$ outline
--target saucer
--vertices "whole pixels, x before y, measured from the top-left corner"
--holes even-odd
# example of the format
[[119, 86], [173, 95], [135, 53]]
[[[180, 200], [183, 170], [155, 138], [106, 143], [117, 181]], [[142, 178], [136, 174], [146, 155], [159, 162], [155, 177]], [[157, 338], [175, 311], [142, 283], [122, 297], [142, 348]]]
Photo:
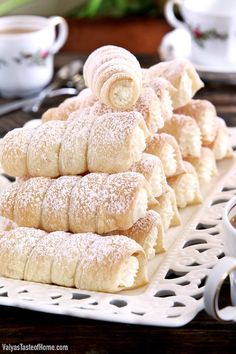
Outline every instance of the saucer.
[[201, 77], [206, 80], [215, 81], [224, 81], [228, 83], [236, 83], [236, 66], [230, 66], [226, 65], [214, 66], [208, 64], [204, 64], [196, 62], [191, 56], [186, 57], [186, 59], [190, 60]]
[[231, 65], [231, 66], [223, 64], [221, 65], [217, 65], [203, 64], [198, 62], [192, 57], [191, 48], [191, 41], [190, 34], [186, 30], [182, 29], [175, 29], [164, 36], [161, 42], [160, 46], [158, 50], [161, 60], [171, 60], [179, 58], [185, 58], [191, 61], [195, 68], [198, 72], [202, 79], [212, 81], [222, 82], [229, 83], [236, 83], [236, 65]]

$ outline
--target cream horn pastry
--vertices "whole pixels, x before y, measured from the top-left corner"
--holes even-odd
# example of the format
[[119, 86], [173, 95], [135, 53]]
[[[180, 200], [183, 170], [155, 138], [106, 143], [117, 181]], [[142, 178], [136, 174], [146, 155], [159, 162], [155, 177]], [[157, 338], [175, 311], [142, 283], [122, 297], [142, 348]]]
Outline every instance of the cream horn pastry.
[[58, 121], [51, 121], [34, 128], [21, 128], [15, 129], [6, 134], [4, 138], [0, 140], [0, 159], [2, 166], [7, 174], [14, 176], [35, 176], [56, 177], [63, 175], [75, 175], [90, 171], [113, 173], [128, 170], [132, 164], [140, 159], [142, 152], [146, 146], [145, 140], [149, 133], [148, 132], [145, 123], [141, 114], [137, 112], [121, 112], [117, 113], [108, 113], [102, 116], [98, 117], [83, 115], [79, 118], [68, 122]]
[[188, 205], [193, 205], [198, 204], [202, 202], [202, 197], [201, 195], [199, 182], [197, 173], [193, 165], [186, 161], [184, 161], [185, 172], [176, 176], [168, 178], [168, 183], [174, 191], [176, 196], [177, 206], [180, 208], [184, 208]]
[[174, 176], [184, 171], [183, 161], [179, 146], [176, 140], [172, 135], [163, 133], [159, 134], [155, 134], [147, 140], [147, 146], [145, 152], [159, 157], [162, 163], [166, 177]]
[[167, 183], [165, 174], [163, 166], [161, 161], [159, 157], [156, 156], [151, 154], [143, 153], [141, 160], [140, 160], [133, 164], [129, 170], [135, 172], [141, 173], [146, 179], [149, 182], [151, 190], [153, 196], [156, 197], [160, 196], [166, 189], [167, 187]]
[[188, 116], [177, 114], [172, 115], [172, 119], [166, 122], [164, 127], [159, 131], [161, 132], [169, 134], [175, 137], [179, 145], [181, 153], [183, 158], [190, 156], [195, 157], [199, 157], [201, 150], [201, 133], [199, 128], [195, 120]]
[[84, 109], [93, 105], [97, 99], [92, 93], [90, 89], [88, 88], [84, 88], [77, 96], [68, 98], [61, 103], [58, 107], [53, 107], [48, 109], [42, 116], [42, 122], [44, 123], [51, 120], [63, 120], [63, 121], [67, 120], [70, 114], [71, 113], [75, 111], [80, 111]]
[[96, 291], [111, 292], [116, 292], [128, 288], [133, 288], [141, 286], [147, 283], [147, 264], [145, 255], [142, 247], [133, 240], [123, 236], [111, 236], [103, 237], [92, 233], [76, 234], [71, 234], [60, 231], [60, 232], [47, 233], [41, 230], [30, 228], [17, 228], [11, 231], [0, 232], [0, 275], [11, 278], [43, 283], [51, 283], [68, 287], [75, 287], [79, 289]]
[[[151, 133], [154, 133], [164, 126], [164, 122], [160, 104], [160, 101], [152, 88], [147, 87], [142, 89], [140, 96], [136, 103], [129, 109], [126, 109], [127, 112], [132, 111], [136, 111], [141, 113], [148, 128]], [[91, 109], [91, 115], [99, 116], [109, 112], [119, 112], [111, 108], [99, 101], [97, 101]], [[70, 117], [70, 119], [76, 119], [77, 115], [77, 112], [74, 112]]]
[[181, 220], [180, 215], [178, 210], [176, 198], [174, 190], [173, 190], [169, 185], [167, 189], [160, 197], [157, 198], [157, 205], [150, 207], [154, 210], [159, 214], [162, 220], [164, 229], [165, 230], [169, 229], [169, 227], [176, 226], [181, 224]]
[[200, 129], [202, 138], [202, 146], [206, 146], [213, 142], [216, 136], [216, 126], [215, 121], [216, 115], [216, 110], [213, 104], [206, 100], [198, 100], [192, 99], [194, 100], [189, 101], [186, 105], [175, 110], [175, 113], [179, 114], [183, 114], [191, 117], [195, 119]]
[[140, 65], [136, 58], [128, 51], [119, 47], [109, 45], [99, 48], [93, 52], [92, 52], [85, 63], [83, 72], [86, 85], [90, 88], [94, 95], [102, 102], [108, 106], [115, 109], [128, 109], [134, 105], [140, 96], [142, 85], [142, 74]]
[[95, 50], [90, 54], [85, 63], [84, 66], [83, 74], [84, 74], [85, 81], [90, 81], [91, 79], [92, 72], [96, 71], [96, 70], [100, 65], [105, 63], [110, 60], [114, 59], [114, 56], [120, 59], [121, 60], [125, 60], [129, 62], [133, 63], [133, 65], [137, 65], [137, 60], [135, 56], [133, 55], [127, 50], [121, 47], [116, 46], [112, 45], [106, 45], [101, 47], [100, 47]]
[[209, 182], [213, 177], [217, 175], [217, 168], [214, 154], [212, 150], [206, 147], [202, 147], [200, 157], [196, 158], [190, 157], [186, 160], [189, 162], [195, 167], [200, 183], [202, 183]]
[[215, 117], [216, 135], [214, 141], [208, 146], [213, 152], [216, 160], [221, 160], [221, 159], [233, 157], [233, 151], [230, 140], [229, 133], [228, 129], [223, 119], [218, 117]]
[[204, 86], [204, 85], [191, 62], [185, 59], [175, 59], [173, 60], [159, 63], [149, 68], [147, 73], [145, 73], [145, 76], [151, 78], [158, 77], [162, 77], [168, 80], [176, 89], [176, 91], [172, 98], [173, 107], [176, 108], [183, 106], [188, 103], [198, 90]]
[[40, 228], [48, 232], [54, 231], [89, 232], [105, 233], [115, 230], [124, 230], [129, 228], [139, 219], [145, 216], [149, 204], [153, 204], [155, 200], [150, 192], [150, 186], [141, 173], [129, 172], [124, 172], [110, 175], [101, 173], [92, 173], [83, 177], [79, 176], [64, 176], [57, 179], [53, 179], [42, 177], [31, 178], [21, 182], [14, 182], [0, 194], [0, 215], [14, 221], [20, 226]]
[[155, 255], [161, 253], [165, 251], [164, 238], [164, 229], [162, 220], [159, 214], [153, 210], [149, 210], [144, 217], [139, 219], [131, 228], [127, 230], [118, 231], [114, 231], [110, 234], [119, 234], [124, 235], [134, 240], [143, 247], [145, 253], [148, 260], [152, 259]]
[[144, 75], [143, 83], [143, 87], [151, 87], [155, 92], [159, 101], [161, 112], [164, 122], [168, 120], [172, 117], [173, 113], [172, 96], [177, 93], [175, 92], [177, 91], [171, 83], [167, 80], [163, 78], [155, 77], [148, 78], [146, 79]]

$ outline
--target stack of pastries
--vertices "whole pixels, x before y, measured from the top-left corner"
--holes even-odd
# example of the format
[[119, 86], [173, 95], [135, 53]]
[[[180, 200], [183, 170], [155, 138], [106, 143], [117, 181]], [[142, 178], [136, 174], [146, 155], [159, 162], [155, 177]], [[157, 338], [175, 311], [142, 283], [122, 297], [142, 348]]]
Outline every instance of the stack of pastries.
[[84, 66], [84, 77], [87, 87], [77, 96], [66, 100], [57, 107], [51, 108], [43, 114], [41, 125], [36, 128], [21, 128], [10, 131], [0, 142], [0, 161], [5, 173], [16, 177], [16, 181], [6, 188], [0, 195], [0, 215], [8, 220], [7, 229], [0, 232], [0, 276], [98, 291], [112, 292], [144, 285], [148, 282], [147, 267], [148, 261], [158, 254], [166, 251], [165, 234], [168, 229], [182, 223], [178, 209], [202, 202], [201, 183], [207, 183], [217, 172], [216, 161], [233, 156], [226, 125], [222, 119], [217, 117], [215, 108], [209, 101], [192, 99], [195, 93], [204, 86], [192, 64], [185, 60], [176, 60], [157, 64], [147, 69], [142, 69], [134, 56], [125, 49], [114, 46], [104, 46], [94, 51], [88, 58]]

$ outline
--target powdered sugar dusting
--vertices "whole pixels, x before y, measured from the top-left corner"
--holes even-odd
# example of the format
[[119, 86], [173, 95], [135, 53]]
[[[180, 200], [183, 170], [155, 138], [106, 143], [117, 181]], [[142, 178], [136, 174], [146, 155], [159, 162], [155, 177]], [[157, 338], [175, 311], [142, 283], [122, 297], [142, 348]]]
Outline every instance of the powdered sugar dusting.
[[66, 123], [62, 121], [50, 121], [38, 127], [31, 139], [30, 142], [27, 155], [29, 174], [32, 176], [42, 176], [55, 177], [59, 176], [58, 156], [60, 149], [62, 137], [66, 129]]
[[135, 163], [131, 166], [130, 171], [142, 173], [146, 179], [148, 179], [157, 165], [158, 167], [161, 163], [160, 159], [156, 156], [151, 154], [145, 153], [143, 153], [142, 156], [141, 160]]
[[[130, 108], [125, 110], [125, 112], [130, 112], [135, 111], [140, 113], [143, 117], [146, 123], [148, 128], [153, 132], [153, 126], [156, 126], [156, 121], [160, 121], [163, 119], [160, 115], [160, 110], [154, 111], [155, 103], [159, 108], [159, 102], [155, 93], [153, 89], [149, 87], [142, 89], [140, 96], [135, 104]], [[100, 101], [97, 101], [91, 109], [91, 114], [98, 116], [108, 113], [119, 113], [122, 109], [117, 110], [108, 106], [104, 104]]]
[[72, 190], [75, 185], [82, 178], [79, 176], [63, 176], [55, 180], [53, 180], [44, 197], [42, 205], [41, 224], [46, 231], [51, 231], [58, 230], [69, 231], [69, 210], [70, 201]]
[[111, 61], [115, 59], [118, 66], [120, 61], [124, 61], [132, 67], [137, 68], [141, 79], [141, 69], [139, 63], [134, 55], [129, 52], [123, 48], [115, 46], [104, 46], [99, 48], [90, 54], [84, 65], [84, 69], [83, 71], [86, 85], [90, 87], [92, 80], [97, 68], [101, 67], [102, 65]]
[[[43, 227], [46, 231], [63, 230], [70, 230], [74, 232], [87, 231], [98, 231], [101, 222], [104, 217], [108, 228], [118, 229], [120, 225], [119, 215], [125, 215], [129, 220], [129, 225], [132, 219], [132, 213], [135, 208], [135, 204], [134, 200], [141, 188], [146, 188], [146, 181], [142, 175], [134, 172], [126, 172], [108, 176], [107, 174], [97, 173], [89, 174], [83, 177], [64, 176], [56, 180], [40, 177], [29, 179], [18, 184], [14, 183], [9, 188], [7, 193], [4, 194], [3, 205], [7, 207], [8, 205], [4, 200], [8, 200], [12, 194], [12, 202], [14, 206], [14, 215], [4, 215], [11, 216], [20, 226]], [[6, 213], [11, 213], [6, 209]], [[14, 194], [15, 187], [17, 187]], [[109, 219], [111, 223], [109, 226]]]
[[10, 175], [17, 176], [27, 175], [27, 154], [28, 148], [32, 135], [36, 128], [35, 129], [25, 128], [17, 128], [7, 133], [1, 141], [0, 144], [0, 148], [1, 164], [6, 173]]
[[[98, 136], [102, 136], [105, 142], [112, 145], [122, 145], [126, 138], [132, 134], [133, 130], [138, 123], [142, 121], [142, 117], [139, 113], [135, 112], [128, 112], [130, 113], [122, 112], [116, 112], [118, 113], [104, 115], [100, 118], [97, 118], [92, 129], [92, 139], [90, 136], [90, 142], [95, 143]], [[105, 135], [100, 134], [102, 129]]]
[[133, 172], [127, 172], [111, 175], [108, 178], [106, 187], [103, 191], [103, 201], [102, 208], [109, 214], [113, 214], [118, 215], [126, 213], [132, 206], [134, 200], [138, 191], [145, 185], [145, 181], [144, 177], [140, 174]]
[[0, 238], [0, 244], [1, 254], [3, 251], [3, 246], [5, 250], [5, 252], [11, 253], [9, 255], [11, 261], [12, 259], [18, 255], [25, 255], [27, 256], [31, 250], [41, 238], [45, 235], [46, 235], [45, 231], [39, 230], [40, 229], [35, 229], [23, 227], [19, 227], [15, 229], [14, 230], [2, 232], [3, 237]]
[[[72, 235], [61, 231], [48, 234], [41, 230], [26, 228], [18, 228], [9, 232], [2, 232], [0, 236], [0, 258], [5, 261], [0, 263], [0, 274], [5, 276], [23, 279], [51, 283], [53, 280], [56, 285], [58, 273], [59, 285], [64, 285], [61, 281], [59, 273], [62, 271], [65, 275], [69, 275], [75, 278], [75, 285], [81, 288], [89, 290], [106, 291], [116, 291], [120, 290], [117, 283], [120, 268], [131, 256], [135, 256], [143, 254], [142, 248], [134, 241], [124, 236], [110, 236], [104, 237], [90, 233]], [[69, 267], [70, 263], [70, 258], [73, 254], [74, 259], [73, 268]], [[58, 272], [52, 277], [52, 270]], [[65, 285], [71, 279], [64, 279]], [[55, 270], [53, 267], [55, 261], [57, 264]], [[94, 280], [94, 272], [98, 276]], [[67, 272], [63, 271], [68, 265]], [[59, 250], [59, 259], [57, 255]]]
[[[140, 66], [136, 58], [129, 52], [118, 47], [105, 46], [93, 52], [88, 58], [84, 66], [84, 76], [86, 85], [92, 90], [93, 94], [99, 98], [104, 103], [115, 108], [128, 108], [137, 101], [142, 85], [142, 75]], [[124, 91], [122, 91], [122, 86], [125, 86], [127, 93], [129, 92], [128, 96], [124, 98]]]
[[130, 230], [133, 235], [137, 234], [137, 235], [141, 232], [145, 233], [145, 234], [149, 233], [151, 229], [157, 226], [160, 222], [160, 217], [157, 212], [153, 211], [154, 210], [149, 210], [144, 217], [139, 219], [132, 227]]
[[102, 202], [101, 197], [101, 192], [102, 188], [106, 185], [107, 175], [103, 174], [93, 173], [85, 176], [78, 182], [77, 182], [72, 191], [70, 202], [70, 208], [69, 219], [70, 227], [71, 231], [75, 232], [88, 231], [96, 231], [97, 222], [97, 218], [100, 217], [99, 213], [99, 209]]
[[18, 191], [16, 199], [16, 203], [18, 204], [18, 208], [21, 209], [27, 208], [29, 206], [34, 209], [36, 203], [42, 203], [43, 199], [43, 197], [53, 180], [43, 177], [37, 177], [35, 178], [29, 179], [23, 182], [18, 184]]
[[[110, 173], [123, 171], [128, 169], [133, 161], [135, 161], [145, 147], [145, 136], [146, 132], [142, 115], [137, 112], [124, 112], [108, 113], [99, 117], [89, 114], [84, 111], [80, 114], [78, 118], [66, 122], [60, 121], [50, 121], [36, 128], [30, 129], [25, 128], [16, 130], [16, 134], [21, 134], [25, 144], [15, 157], [16, 149], [10, 133], [9, 132], [2, 141], [2, 162], [6, 161], [5, 165], [10, 167], [7, 171], [13, 172], [12, 175], [19, 176], [23, 176], [27, 175], [32, 176], [58, 177], [60, 175], [74, 175], [88, 171], [93, 172], [108, 172]], [[139, 140], [133, 144], [138, 131], [139, 132]], [[19, 144], [21, 147], [21, 139], [17, 137], [16, 140]], [[25, 142], [24, 134], [30, 138]], [[10, 136], [10, 143], [7, 139], [8, 135]]]
[[128, 169], [132, 163], [134, 158], [136, 157], [134, 153], [138, 148], [141, 149], [140, 153], [145, 147], [137, 144], [133, 145], [132, 140], [138, 130], [138, 128], [143, 135], [140, 126], [143, 120], [142, 115], [137, 112], [119, 112], [113, 114], [108, 113], [98, 117], [95, 121], [90, 134], [88, 148], [88, 169], [92, 172], [98, 171], [111, 173], [123, 171]]

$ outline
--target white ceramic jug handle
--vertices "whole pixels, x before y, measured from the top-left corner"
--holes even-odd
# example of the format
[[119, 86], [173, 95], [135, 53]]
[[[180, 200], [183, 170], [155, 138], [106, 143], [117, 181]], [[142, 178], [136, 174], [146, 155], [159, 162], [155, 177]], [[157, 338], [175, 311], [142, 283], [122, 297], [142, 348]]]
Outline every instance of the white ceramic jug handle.
[[54, 27], [57, 27], [58, 25], [58, 34], [57, 38], [54, 43], [50, 50], [51, 53], [53, 54], [57, 53], [60, 49], [65, 43], [67, 39], [68, 35], [68, 27], [67, 23], [63, 18], [59, 16], [54, 16], [56, 17], [50, 17], [49, 19], [51, 23]]
[[186, 28], [185, 24], [176, 18], [174, 11], [174, 6], [180, 4], [180, 0], [169, 0], [166, 4], [164, 10], [165, 16], [167, 20], [168, 23], [172, 26], [176, 28]]
[[220, 290], [224, 282], [227, 277], [232, 271], [236, 270], [236, 258], [228, 257], [228, 256], [221, 259], [212, 270], [207, 279], [204, 294], [204, 299], [205, 309], [209, 315], [218, 320], [225, 321], [236, 321], [236, 306], [228, 306], [224, 308], [220, 309], [218, 303], [219, 298]]

